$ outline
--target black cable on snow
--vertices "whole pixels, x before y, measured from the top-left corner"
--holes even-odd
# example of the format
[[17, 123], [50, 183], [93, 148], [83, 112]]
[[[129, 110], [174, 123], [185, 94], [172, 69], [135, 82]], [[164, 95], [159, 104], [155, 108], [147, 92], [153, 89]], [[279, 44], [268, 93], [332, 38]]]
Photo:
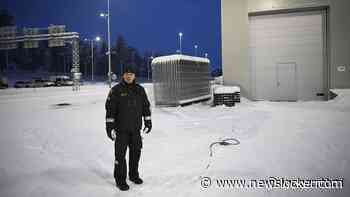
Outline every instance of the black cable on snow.
[[[239, 145], [240, 143], [241, 142], [237, 139], [235, 138], [227, 138], [225, 139], [211, 143], [209, 147], [210, 155], [209, 153], [210, 159], [213, 155], [213, 153], [212, 149], [214, 146], [215, 145], [226, 146], [230, 146]], [[211, 162], [209, 160], [209, 162], [206, 168], [207, 170], [210, 166]]]

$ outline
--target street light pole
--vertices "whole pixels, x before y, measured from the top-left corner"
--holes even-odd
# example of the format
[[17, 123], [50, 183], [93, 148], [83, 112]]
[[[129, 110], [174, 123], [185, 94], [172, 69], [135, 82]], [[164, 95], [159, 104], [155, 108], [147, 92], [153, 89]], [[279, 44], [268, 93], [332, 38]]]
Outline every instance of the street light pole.
[[112, 84], [111, 75], [111, 44], [110, 27], [110, 0], [108, 0], [108, 12], [107, 17], [108, 33], [108, 74], [109, 86], [111, 89], [111, 82]]
[[149, 82], [149, 76], [150, 78], [149, 73], [149, 68], [150, 62], [150, 58], [148, 58], [147, 61], [147, 78]]
[[180, 48], [180, 54], [182, 54], [182, 39], [183, 33], [181, 32], [179, 32], [179, 36]]
[[110, 18], [110, 0], [107, 0], [107, 13], [101, 13], [100, 16], [105, 18], [106, 16], [107, 18], [107, 27], [108, 31], [107, 35], [108, 39], [108, 49], [107, 53], [108, 57], [108, 82], [110, 89], [111, 87], [112, 80], [111, 63], [111, 35]]
[[150, 79], [150, 64], [151, 66], [150, 62], [151, 64], [150, 59], [151, 61], [155, 58], [152, 56], [150, 57], [149, 58], [147, 62], [148, 62], [147, 72], [148, 70], [148, 82]]
[[194, 45], [195, 51], [195, 56], [197, 56], [198, 52], [197, 54], [198, 46], [199, 45]]
[[91, 70], [92, 68], [91, 73], [91, 81], [95, 80], [94, 79], [94, 41], [92, 38], [91, 43], [91, 54], [92, 52], [91, 57], [91, 68], [92, 66]]
[[94, 39], [83, 39], [86, 41], [90, 41], [91, 49], [91, 79], [93, 82], [94, 78], [94, 45], [95, 41], [98, 42], [102, 39], [98, 36]]

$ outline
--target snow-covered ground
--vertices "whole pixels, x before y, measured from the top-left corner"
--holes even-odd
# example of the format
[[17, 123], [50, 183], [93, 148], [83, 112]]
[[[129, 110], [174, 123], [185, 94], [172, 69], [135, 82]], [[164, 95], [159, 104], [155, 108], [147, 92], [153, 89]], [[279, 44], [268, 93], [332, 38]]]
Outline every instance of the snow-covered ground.
[[[114, 185], [113, 175], [114, 151], [113, 143], [105, 136], [105, 114], [104, 103], [109, 89], [102, 85], [83, 86], [80, 92], [72, 92], [70, 87], [33, 89], [14, 89], [0, 90], [0, 197], [53, 197], [70, 196], [75, 197], [102, 196], [106, 197], [113, 196], [184, 196], [268, 196], [281, 197], [285, 196], [326, 197], [340, 196], [348, 197], [350, 193], [349, 181], [350, 175], [350, 90], [336, 90], [339, 95], [335, 100], [324, 102], [301, 102], [291, 103], [251, 102], [246, 100], [232, 108], [226, 107], [212, 107], [207, 103], [175, 108], [158, 108], [152, 107], [154, 128], [151, 133], [144, 138], [140, 172], [145, 183], [141, 186], [130, 183], [131, 189], [126, 192], [119, 191]], [[345, 178], [344, 188], [336, 190], [318, 189], [304, 191], [289, 189], [246, 189], [220, 188], [214, 184], [215, 180], [220, 178], [251, 179], [266, 179], [272, 176], [290, 178], [308, 178], [315, 179], [320, 177]], [[241, 143], [237, 146], [213, 146], [213, 157], [209, 158], [209, 146], [212, 142], [229, 137], [237, 138]], [[201, 188], [201, 177], [210, 177], [214, 183], [208, 188]], [[144, 84], [152, 101], [153, 96], [151, 84]], [[70, 103], [71, 106], [56, 107], [60, 103]]]

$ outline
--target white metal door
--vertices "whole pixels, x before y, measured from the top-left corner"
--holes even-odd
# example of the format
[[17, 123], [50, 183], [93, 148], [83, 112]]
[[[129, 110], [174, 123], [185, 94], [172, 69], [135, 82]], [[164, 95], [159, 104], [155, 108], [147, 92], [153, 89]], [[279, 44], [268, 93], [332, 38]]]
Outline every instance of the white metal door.
[[277, 86], [277, 95], [275, 100], [280, 101], [296, 101], [297, 99], [296, 75], [296, 64], [294, 63], [278, 63], [276, 67], [277, 79], [276, 88]]
[[[251, 89], [253, 97], [257, 100], [320, 100], [324, 98], [316, 95], [324, 91], [324, 61], [323, 40], [324, 36], [323, 27], [323, 13], [319, 11], [308, 12], [256, 16], [250, 17], [250, 43], [251, 79], [252, 85]], [[279, 81], [280, 85], [288, 88], [277, 87], [277, 72], [276, 65], [282, 63], [278, 67], [280, 70], [280, 80], [284, 80], [284, 78], [289, 81]], [[292, 71], [293, 64], [294, 62], [294, 74]]]

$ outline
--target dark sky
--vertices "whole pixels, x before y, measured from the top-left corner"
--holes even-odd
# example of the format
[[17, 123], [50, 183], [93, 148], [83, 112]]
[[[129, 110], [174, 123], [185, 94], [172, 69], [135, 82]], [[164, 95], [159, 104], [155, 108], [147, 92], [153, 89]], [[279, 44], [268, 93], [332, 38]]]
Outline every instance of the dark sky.
[[[200, 53], [208, 52], [211, 60], [213, 67], [221, 66], [221, 29], [220, 0], [111, 0], [111, 15], [112, 41], [114, 41], [119, 33], [126, 38], [128, 44], [139, 49], [142, 54], [146, 50], [153, 50], [162, 52], [166, 54], [173, 54], [178, 48], [178, 32], [184, 32], [183, 43], [183, 52], [190, 55], [194, 55], [194, 43], [198, 44]], [[10, 13], [14, 15], [16, 19], [17, 26], [22, 27], [46, 27], [50, 24], [62, 24], [66, 25], [69, 31], [79, 32], [82, 38], [100, 36], [106, 39], [106, 22], [103, 18], [99, 17], [99, 13], [105, 11], [107, 7], [107, 0], [0, 0], [0, 9], [8, 9]]]

